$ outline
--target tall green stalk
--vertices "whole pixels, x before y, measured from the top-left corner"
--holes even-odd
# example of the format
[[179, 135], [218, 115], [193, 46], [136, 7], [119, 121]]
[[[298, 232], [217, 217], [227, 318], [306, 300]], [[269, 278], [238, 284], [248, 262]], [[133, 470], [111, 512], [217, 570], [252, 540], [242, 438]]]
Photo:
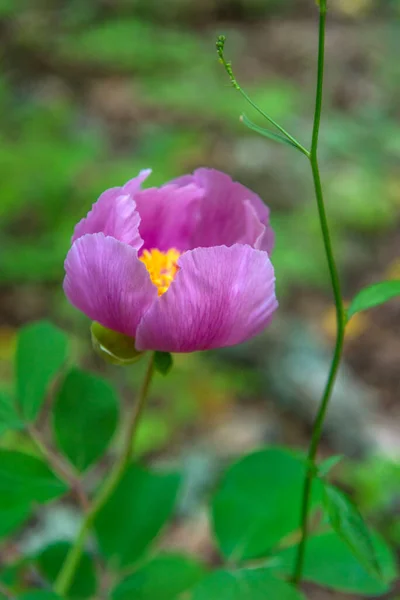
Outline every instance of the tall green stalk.
[[297, 555], [293, 577], [295, 585], [301, 581], [303, 572], [308, 531], [308, 523], [311, 501], [312, 484], [315, 471], [316, 456], [320, 439], [322, 434], [323, 424], [339, 366], [343, 348], [345, 325], [345, 311], [343, 303], [339, 278], [331, 242], [328, 223], [325, 208], [318, 159], [318, 148], [322, 106], [325, 54], [325, 39], [327, 0], [320, 0], [319, 34], [318, 67], [316, 99], [311, 151], [309, 156], [313, 177], [318, 210], [324, 245], [331, 280], [336, 310], [337, 329], [334, 353], [327, 381], [313, 428], [311, 441], [308, 453], [307, 473], [304, 484], [301, 512], [301, 527], [302, 533]]
[[307, 471], [304, 483], [301, 511], [301, 539], [298, 550], [293, 577], [294, 584], [298, 584], [302, 579], [308, 530], [308, 521], [311, 504], [311, 495], [313, 478], [316, 471], [316, 458], [319, 442], [322, 434], [323, 424], [339, 366], [343, 348], [346, 316], [342, 298], [340, 283], [332, 246], [324, 202], [318, 158], [318, 149], [322, 107], [325, 55], [325, 38], [327, 7], [327, 0], [316, 0], [319, 7], [319, 28], [318, 61], [316, 97], [311, 147], [310, 152], [289, 133], [254, 103], [240, 86], [234, 75], [231, 63], [226, 60], [224, 54], [225, 36], [220, 35], [217, 40], [216, 47], [219, 58], [229, 77], [233, 86], [239, 91], [248, 102], [296, 148], [306, 156], [311, 166], [320, 223], [336, 309], [337, 330], [335, 348], [327, 381], [314, 423], [310, 445], [308, 453]]
[[131, 459], [133, 447], [133, 442], [148, 395], [149, 388], [154, 370], [154, 353], [150, 360], [138, 399], [134, 406], [130, 416], [122, 451], [108, 477], [100, 488], [86, 514], [77, 538], [69, 553], [60, 571], [54, 586], [54, 591], [59, 595], [63, 597], [68, 593], [81, 558], [87, 536], [94, 523], [95, 518], [103, 507], [107, 502], [120, 482]]

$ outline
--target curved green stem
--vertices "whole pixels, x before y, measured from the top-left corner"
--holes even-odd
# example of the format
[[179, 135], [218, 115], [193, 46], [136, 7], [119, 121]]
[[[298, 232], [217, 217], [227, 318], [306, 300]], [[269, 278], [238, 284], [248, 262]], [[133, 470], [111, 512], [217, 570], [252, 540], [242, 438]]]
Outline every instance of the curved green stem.
[[312, 485], [315, 471], [315, 463], [317, 451], [323, 428], [323, 424], [339, 366], [343, 348], [345, 325], [345, 311], [343, 303], [339, 278], [331, 242], [324, 202], [317, 154], [322, 107], [325, 45], [325, 30], [326, 24], [327, 0], [320, 0], [319, 39], [317, 88], [311, 152], [309, 157], [311, 165], [320, 222], [336, 308], [337, 330], [335, 349], [329, 374], [319, 409], [314, 422], [312, 437], [308, 453], [307, 472], [304, 484], [301, 513], [301, 539], [298, 550], [293, 577], [294, 584], [298, 584], [301, 580], [303, 571], [308, 530], [308, 519], [310, 510]]
[[238, 83], [234, 75], [231, 63], [226, 60], [224, 53], [224, 47], [226, 39], [224, 35], [220, 35], [217, 40], [216, 46], [218, 55], [221, 63], [224, 67], [229, 77], [234, 88], [238, 90], [249, 104], [270, 123], [277, 129], [300, 151], [309, 158], [310, 154], [307, 149], [271, 117], [260, 108], [248, 95]]
[[150, 360], [142, 387], [137, 401], [134, 406], [130, 416], [122, 451], [108, 477], [100, 488], [98, 493], [86, 514], [80, 531], [74, 545], [72, 547], [60, 571], [54, 586], [54, 591], [61, 596], [65, 596], [68, 592], [75, 574], [82, 555], [86, 538], [91, 528], [96, 517], [111, 496], [114, 491], [121, 480], [131, 459], [133, 447], [133, 442], [148, 395], [150, 385], [154, 369], [154, 353]]

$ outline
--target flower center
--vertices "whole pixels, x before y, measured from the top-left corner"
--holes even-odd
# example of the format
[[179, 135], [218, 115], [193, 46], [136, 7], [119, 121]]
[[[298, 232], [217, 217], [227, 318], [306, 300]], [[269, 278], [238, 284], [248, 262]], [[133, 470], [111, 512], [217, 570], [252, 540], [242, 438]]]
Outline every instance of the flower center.
[[179, 269], [177, 264], [180, 254], [176, 249], [172, 248], [166, 252], [162, 252], [157, 249], [144, 250], [140, 258], [140, 259], [145, 265], [149, 273], [151, 281], [158, 289], [158, 295], [160, 296], [166, 292]]

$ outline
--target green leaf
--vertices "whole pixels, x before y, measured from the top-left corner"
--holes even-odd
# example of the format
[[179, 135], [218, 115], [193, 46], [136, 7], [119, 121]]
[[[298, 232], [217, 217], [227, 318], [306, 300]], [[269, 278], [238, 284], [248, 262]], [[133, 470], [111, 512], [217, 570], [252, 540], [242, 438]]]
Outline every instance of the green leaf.
[[288, 600], [305, 600], [303, 594], [287, 583], [274, 576], [269, 569], [262, 568], [258, 569], [245, 569], [231, 572], [224, 570], [216, 571], [203, 580], [195, 587], [192, 600]]
[[27, 504], [33, 502], [44, 503], [55, 498], [62, 496], [68, 489], [65, 483], [59, 480], [50, 470], [46, 464], [37, 458], [20, 452], [0, 449], [0, 510], [4, 504], [4, 499], [7, 502], [6, 507], [10, 507], [13, 503], [16, 505]]
[[105, 361], [115, 365], [122, 366], [131, 364], [136, 362], [145, 354], [135, 349], [135, 339], [115, 331], [109, 329], [94, 321], [91, 326], [91, 332], [93, 348]]
[[258, 125], [253, 122], [243, 113], [240, 120], [250, 129], [261, 135], [270, 139], [277, 142], [288, 145], [298, 150], [298, 147], [290, 140], [282, 135], [276, 133], [268, 129], [262, 127]]
[[202, 578], [204, 571], [202, 566], [193, 559], [188, 557], [175, 555], [164, 555], [155, 558], [121, 581], [114, 589], [111, 594], [112, 600], [146, 600], [174, 600], [183, 592], [189, 589]]
[[156, 351], [154, 355], [154, 366], [157, 371], [163, 375], [167, 375], [171, 369], [173, 365], [173, 359], [171, 353], [167, 352]]
[[[269, 448], [247, 456], [232, 466], [224, 476], [214, 498], [212, 508], [214, 530], [223, 555], [236, 561], [255, 558], [268, 554], [280, 540], [297, 529], [300, 522], [299, 506], [300, 506], [306, 470], [305, 461], [286, 450], [275, 448]], [[314, 507], [321, 499], [321, 482], [314, 479], [312, 503]]]
[[67, 357], [67, 338], [63, 333], [48, 322], [36, 322], [22, 328], [19, 334], [16, 355], [16, 372], [18, 401], [24, 418], [28, 421], [32, 421], [36, 418], [43, 403], [50, 384], [53, 379], [62, 366]]
[[[95, 569], [92, 558], [87, 553], [83, 553], [75, 573], [68, 595], [69, 600], [84, 598], [90, 598], [95, 596], [97, 588], [97, 581]], [[36, 558], [37, 567], [40, 572], [50, 583], [54, 583], [60, 570], [71, 547], [70, 542], [57, 542], [44, 549]]]
[[83, 471], [101, 457], [107, 448], [116, 428], [118, 419], [118, 402], [115, 392], [107, 382], [93, 375], [73, 368], [67, 375], [58, 393], [54, 409], [54, 428], [58, 446], [76, 468]]
[[0, 539], [7, 537], [11, 533], [18, 529], [29, 517], [31, 512], [30, 506], [27, 504], [16, 505], [12, 504], [8, 506], [1, 505], [1, 500], [0, 502]]
[[180, 478], [175, 474], [160, 474], [132, 465], [127, 471], [111, 498], [96, 518], [95, 525], [101, 552], [117, 566], [124, 567], [133, 563], [142, 556], [144, 552], [157, 535], [170, 516], [173, 510], [178, 490]]
[[17, 595], [17, 600], [61, 600], [61, 597], [57, 595], [52, 592], [44, 590], [34, 590], [36, 591], [31, 591], [18, 596]]
[[324, 477], [340, 462], [342, 461], [343, 457], [343, 455], [334, 455], [319, 463], [317, 471], [319, 476], [323, 478]]
[[[381, 538], [374, 534], [372, 536], [375, 551], [384, 581], [373, 576], [358, 560], [345, 542], [334, 532], [329, 532], [324, 534], [311, 537], [307, 542], [304, 569], [304, 579], [339, 591], [370, 596], [374, 596], [388, 592], [390, 588], [390, 583], [396, 579], [396, 567], [395, 560], [391, 551]], [[281, 551], [275, 560], [280, 562], [275, 569], [281, 573], [290, 576], [293, 572], [297, 551], [297, 546]]]
[[375, 284], [361, 290], [352, 301], [347, 312], [347, 320], [349, 320], [354, 314], [382, 304], [400, 295], [400, 280], [393, 280], [389, 281], [386, 281]]
[[14, 400], [12, 397], [4, 392], [0, 392], [0, 435], [5, 432], [9, 430], [18, 430], [23, 428], [23, 424], [20, 419], [17, 412]]
[[380, 577], [380, 571], [370, 533], [357, 507], [338, 489], [328, 484], [324, 485], [324, 503], [332, 527], [349, 547], [355, 555], [365, 567], [373, 576]]

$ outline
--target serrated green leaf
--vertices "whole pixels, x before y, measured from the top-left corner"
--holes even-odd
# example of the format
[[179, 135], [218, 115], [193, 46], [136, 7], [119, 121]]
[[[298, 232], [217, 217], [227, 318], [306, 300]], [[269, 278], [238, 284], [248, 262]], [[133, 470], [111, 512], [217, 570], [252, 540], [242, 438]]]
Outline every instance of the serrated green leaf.
[[179, 486], [180, 478], [175, 474], [160, 474], [132, 465], [127, 471], [111, 498], [98, 515], [95, 522], [95, 527], [100, 548], [104, 556], [113, 562], [115, 566], [126, 567], [138, 560], [155, 538], [170, 516], [173, 510]]
[[51, 382], [66, 360], [67, 352], [67, 339], [64, 333], [49, 323], [43, 321], [24, 326], [19, 332], [16, 356], [17, 399], [23, 416], [29, 423], [35, 419], [42, 405]]
[[305, 600], [303, 594], [288, 583], [278, 578], [269, 569], [262, 568], [258, 569], [246, 569], [235, 571], [220, 570], [213, 573], [199, 583], [193, 591], [192, 600], [288, 600]]
[[396, 297], [400, 296], [400, 280], [392, 280], [378, 283], [365, 288], [358, 293], [352, 301], [347, 312], [347, 321], [355, 314], [382, 304]]
[[325, 477], [337, 464], [343, 460], [343, 455], [334, 455], [321, 462], [318, 466], [317, 470], [318, 476], [323, 477]]
[[83, 471], [101, 457], [106, 450], [115, 431], [118, 420], [118, 402], [115, 392], [107, 382], [93, 375], [74, 368], [67, 375], [57, 395], [54, 410], [54, 430], [58, 445], [64, 454], [77, 469]]
[[254, 123], [244, 114], [242, 114], [241, 119], [244, 125], [245, 125], [250, 129], [261, 135], [279, 143], [285, 144], [290, 146], [298, 150], [297, 146], [291, 141], [287, 138], [268, 129], [262, 127]]
[[14, 400], [11, 395], [5, 394], [7, 393], [0, 391], [0, 435], [5, 432], [9, 430], [19, 430], [23, 428], [23, 424], [17, 412]]
[[[72, 600], [84, 598], [90, 598], [95, 596], [97, 588], [97, 580], [95, 568], [92, 558], [87, 553], [83, 553], [76, 570], [68, 594], [68, 600]], [[54, 583], [61, 568], [71, 547], [70, 542], [57, 542], [47, 547], [36, 557], [35, 562], [39, 571], [50, 583]]]
[[157, 371], [163, 375], [167, 375], [171, 369], [173, 365], [173, 358], [170, 352], [164, 352], [156, 351], [154, 354], [154, 366]]
[[[395, 559], [391, 551], [382, 539], [377, 534], [373, 533], [372, 538], [376, 555], [384, 581], [373, 576], [358, 560], [345, 542], [334, 532], [329, 532], [320, 535], [311, 537], [307, 542], [303, 575], [304, 580], [316, 583], [334, 590], [368, 596], [375, 596], [389, 592], [391, 582], [395, 580], [397, 573]], [[297, 555], [297, 545], [281, 551], [273, 560], [276, 566], [276, 570], [282, 574], [290, 577], [292, 575]]]
[[329, 520], [333, 528], [336, 532], [350, 548], [354, 554], [373, 576], [380, 577], [380, 570], [375, 551], [369, 531], [358, 509], [344, 493], [327, 483], [324, 487], [324, 504], [328, 514]]
[[114, 589], [111, 594], [112, 600], [130, 600], [134, 598], [138, 600], [175, 600], [182, 593], [189, 589], [201, 579], [204, 573], [203, 567], [193, 559], [185, 556], [173, 555], [162, 555], [155, 558], [121, 581]]
[[[277, 448], [270, 448], [249, 455], [240, 460], [229, 469], [223, 478], [213, 500], [212, 511], [214, 529], [220, 549], [225, 557], [232, 558], [237, 561], [261, 557], [268, 554], [282, 539], [299, 528], [299, 512], [306, 470], [306, 463], [303, 458], [283, 449]], [[322, 502], [321, 482], [316, 479], [313, 484], [312, 507]]]
[[45, 463], [35, 457], [15, 451], [11, 451], [0, 449], [0, 510], [6, 500], [6, 506], [29, 504], [33, 502], [44, 503], [55, 498], [62, 496], [68, 489], [65, 483], [61, 481], [53, 474]]

